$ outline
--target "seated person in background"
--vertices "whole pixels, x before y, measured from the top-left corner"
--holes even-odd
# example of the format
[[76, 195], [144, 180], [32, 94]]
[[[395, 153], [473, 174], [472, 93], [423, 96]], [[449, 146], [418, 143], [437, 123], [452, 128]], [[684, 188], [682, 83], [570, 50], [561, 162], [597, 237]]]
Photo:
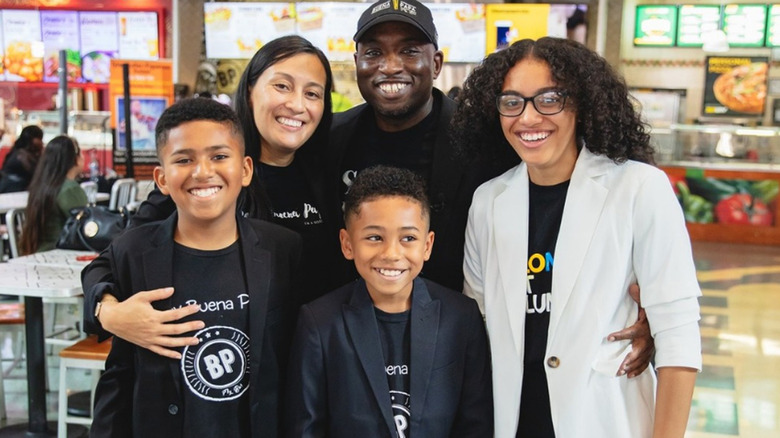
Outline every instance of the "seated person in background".
[[90, 431], [91, 437], [277, 437], [281, 387], [286, 364], [295, 309], [293, 280], [300, 259], [301, 243], [298, 234], [271, 223], [237, 216], [237, 200], [242, 189], [251, 183], [253, 160], [245, 156], [241, 126], [235, 113], [229, 107], [209, 99], [184, 99], [164, 111], [155, 129], [157, 152], [161, 165], [154, 170], [154, 180], [163, 193], [172, 197], [177, 211], [170, 218], [131, 229], [116, 239], [103, 254], [102, 262], [90, 264], [83, 272], [110, 267], [96, 287], [106, 289], [121, 301], [140, 291], [162, 288], [174, 289], [171, 298], [154, 303], [158, 309], [171, 309], [199, 303], [198, 331], [184, 334], [199, 339], [200, 343], [180, 348], [181, 359], [169, 359], [116, 337], [97, 388], [94, 418]]
[[86, 194], [75, 180], [83, 168], [84, 162], [77, 141], [65, 135], [53, 138], [47, 145], [30, 184], [26, 215], [20, 240], [19, 254], [27, 254], [54, 249], [64, 225], [70, 214], [71, 209], [86, 206], [88, 202]]
[[292, 349], [285, 419], [289, 437], [404, 437], [411, 435], [428, 438], [449, 437], [491, 437], [493, 433], [493, 413], [490, 360], [484, 323], [475, 302], [461, 294], [419, 277], [424, 261], [429, 259], [434, 239], [429, 223], [430, 209], [422, 179], [409, 170], [379, 166], [360, 171], [347, 195], [345, 203], [345, 228], [339, 232], [344, 256], [353, 261], [361, 278], [302, 307]]
[[38, 125], [31, 125], [24, 128], [6, 157], [1, 170], [2, 178], [0, 178], [0, 193], [5, 193], [22, 191], [26, 191], [32, 179], [43, 150], [43, 131]]

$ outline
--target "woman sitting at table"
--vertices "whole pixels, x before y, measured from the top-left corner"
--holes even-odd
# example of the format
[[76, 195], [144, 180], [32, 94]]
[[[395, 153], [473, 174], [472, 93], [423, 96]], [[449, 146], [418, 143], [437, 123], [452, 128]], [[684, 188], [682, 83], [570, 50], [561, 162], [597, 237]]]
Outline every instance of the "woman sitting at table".
[[29, 125], [23, 129], [3, 163], [0, 180], [0, 193], [7, 193], [27, 190], [33, 176], [43, 149], [43, 131], [38, 125]]
[[73, 139], [64, 135], [53, 138], [47, 145], [29, 187], [29, 194], [25, 220], [20, 241], [19, 254], [26, 254], [53, 249], [72, 208], [87, 206], [88, 201], [86, 194], [75, 179], [81, 171], [84, 163], [77, 142]]

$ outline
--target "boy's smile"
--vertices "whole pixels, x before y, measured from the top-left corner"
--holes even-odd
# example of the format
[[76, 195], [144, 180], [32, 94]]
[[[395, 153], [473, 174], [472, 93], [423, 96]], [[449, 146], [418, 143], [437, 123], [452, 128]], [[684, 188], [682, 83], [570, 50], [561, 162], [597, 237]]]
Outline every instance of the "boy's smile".
[[251, 180], [252, 172], [251, 158], [245, 157], [240, 135], [233, 132], [228, 124], [205, 120], [199, 120], [184, 123], [170, 130], [167, 141], [160, 154], [161, 166], [155, 169], [154, 174], [155, 181], [163, 193], [171, 196], [177, 207], [180, 222], [189, 223], [204, 223], [209, 226], [235, 221], [236, 205], [241, 188], [248, 185]]
[[373, 302], [377, 308], [390, 313], [402, 312], [410, 307], [410, 299], [414, 280], [420, 273], [424, 262], [429, 259], [434, 238], [433, 232], [429, 231], [428, 218], [424, 216], [419, 202], [405, 197], [395, 196], [384, 196], [360, 204], [359, 214], [350, 214], [347, 219], [347, 229], [340, 232], [343, 253], [346, 258], [354, 261], [358, 272], [365, 281]]

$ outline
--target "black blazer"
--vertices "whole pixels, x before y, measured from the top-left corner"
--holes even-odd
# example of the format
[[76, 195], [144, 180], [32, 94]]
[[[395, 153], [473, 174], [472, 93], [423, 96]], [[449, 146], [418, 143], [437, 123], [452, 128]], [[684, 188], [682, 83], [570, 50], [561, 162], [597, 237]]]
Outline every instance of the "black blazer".
[[[242, 256], [250, 300], [250, 416], [252, 437], [277, 437], [279, 428], [281, 391], [297, 304], [293, 294], [300, 256], [300, 237], [295, 233], [277, 225], [257, 220], [238, 218]], [[183, 415], [182, 382], [178, 361], [165, 358], [115, 337], [106, 365], [106, 369], [97, 386], [96, 400], [90, 437], [154, 437], [169, 438], [181, 436]], [[85, 268], [86, 276], [93, 268], [104, 272], [107, 265], [111, 274], [94, 286], [108, 288], [121, 301], [137, 292], [172, 286], [173, 233], [177, 219], [176, 213], [164, 222], [154, 223], [129, 230], [115, 240], [101, 256], [97, 265]], [[171, 308], [170, 300], [153, 303], [160, 310]]]
[[[285, 417], [286, 437], [396, 437], [388, 384], [374, 308], [363, 280], [358, 280], [301, 307], [292, 348]], [[410, 435], [424, 438], [459, 437], [489, 438], [493, 436], [493, 409], [490, 359], [484, 322], [474, 300], [418, 277], [414, 283], [411, 312], [410, 400], [411, 410]]]
[[[427, 191], [431, 205], [431, 228], [437, 235], [430, 260], [426, 262], [421, 275], [456, 291], [461, 291], [463, 287], [463, 262], [466, 224], [473, 193], [480, 184], [489, 179], [500, 174], [498, 170], [486, 169], [483, 164], [469, 163], [456, 154], [450, 138], [450, 123], [457, 104], [434, 87], [433, 94], [438, 113], [436, 124], [433, 160], [430, 178], [427, 182]], [[325, 193], [338, 195], [341, 187], [340, 174], [348, 149], [359, 126], [374, 116], [372, 108], [365, 103], [344, 112], [335, 114], [329, 140], [328, 167], [327, 175], [333, 175], [332, 185]], [[351, 281], [357, 277], [352, 269], [352, 277], [344, 280]]]

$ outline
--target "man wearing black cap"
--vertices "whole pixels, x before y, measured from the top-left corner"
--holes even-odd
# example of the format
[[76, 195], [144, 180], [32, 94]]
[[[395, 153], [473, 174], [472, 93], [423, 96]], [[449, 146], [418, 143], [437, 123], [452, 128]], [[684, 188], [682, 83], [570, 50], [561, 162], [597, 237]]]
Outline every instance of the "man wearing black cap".
[[461, 291], [463, 283], [462, 271], [464, 236], [468, 210], [473, 192], [480, 183], [500, 173], [501, 168], [484, 174], [456, 158], [448, 134], [450, 121], [456, 104], [432, 85], [441, 71], [444, 54], [437, 47], [437, 33], [430, 10], [417, 0], [384, 0], [369, 6], [359, 19], [354, 40], [358, 43], [355, 58], [358, 87], [366, 103], [334, 116], [331, 132], [329, 159], [329, 174], [339, 174], [338, 192], [342, 198], [359, 171], [376, 164], [390, 165], [413, 170], [426, 180], [431, 204], [431, 228], [437, 235], [430, 261], [425, 264], [422, 276], [453, 289]]

